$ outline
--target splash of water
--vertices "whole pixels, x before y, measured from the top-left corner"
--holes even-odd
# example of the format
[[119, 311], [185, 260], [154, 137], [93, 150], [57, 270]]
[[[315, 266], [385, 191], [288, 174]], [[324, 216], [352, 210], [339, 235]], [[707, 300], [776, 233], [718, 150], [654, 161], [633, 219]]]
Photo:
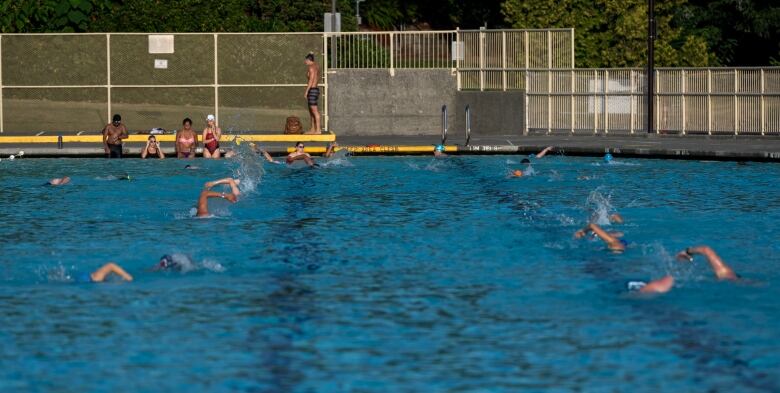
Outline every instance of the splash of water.
[[590, 192], [586, 204], [592, 212], [591, 214], [590, 221], [601, 226], [610, 225], [609, 215], [614, 209], [611, 203], [611, 194], [604, 195], [600, 192], [600, 188]]
[[257, 155], [249, 145], [249, 143], [234, 143], [238, 138], [234, 139], [233, 150], [236, 154], [233, 158], [238, 165], [233, 171], [233, 177], [241, 180], [239, 187], [242, 193], [251, 193], [255, 192], [260, 184], [265, 173], [262, 163], [262, 158]]

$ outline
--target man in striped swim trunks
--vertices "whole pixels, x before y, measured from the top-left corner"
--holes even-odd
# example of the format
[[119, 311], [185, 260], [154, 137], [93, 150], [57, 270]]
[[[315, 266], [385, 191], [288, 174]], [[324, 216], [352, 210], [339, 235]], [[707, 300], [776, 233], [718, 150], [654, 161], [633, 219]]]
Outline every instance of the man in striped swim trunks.
[[318, 100], [320, 95], [320, 91], [318, 87], [319, 75], [319, 68], [314, 59], [314, 54], [310, 52], [305, 58], [305, 63], [307, 66], [307, 78], [308, 80], [305, 94], [308, 104], [311, 124], [310, 129], [306, 134], [321, 134], [320, 115], [318, 108]]

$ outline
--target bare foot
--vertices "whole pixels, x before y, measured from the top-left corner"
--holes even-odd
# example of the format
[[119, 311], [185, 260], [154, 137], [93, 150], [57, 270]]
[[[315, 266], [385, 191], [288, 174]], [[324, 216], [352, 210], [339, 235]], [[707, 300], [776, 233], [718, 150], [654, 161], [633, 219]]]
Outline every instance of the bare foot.
[[323, 132], [319, 131], [309, 131], [303, 134], [310, 135], [319, 135]]

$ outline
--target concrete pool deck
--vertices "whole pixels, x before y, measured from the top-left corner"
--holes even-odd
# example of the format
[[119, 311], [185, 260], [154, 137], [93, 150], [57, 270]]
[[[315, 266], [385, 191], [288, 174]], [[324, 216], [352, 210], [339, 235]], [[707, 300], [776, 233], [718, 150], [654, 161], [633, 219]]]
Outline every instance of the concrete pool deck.
[[[615, 156], [659, 158], [765, 161], [780, 162], [780, 137], [720, 136], [670, 136], [664, 135], [618, 136], [614, 135], [602, 136], [543, 135], [535, 136], [477, 136], [473, 135], [468, 146], [464, 146], [465, 139], [463, 135], [450, 135], [446, 143], [448, 153], [461, 154], [516, 154], [535, 153], [547, 146], [555, 146], [568, 155], [598, 156], [610, 151]], [[441, 142], [438, 136], [412, 136], [380, 135], [376, 136], [337, 136], [338, 143], [358, 155], [431, 154], [433, 146]], [[81, 142], [65, 143], [63, 149], [58, 149], [56, 143], [0, 143], [0, 159], [24, 150], [26, 157], [102, 157], [104, 153], [99, 143]], [[274, 155], [285, 154], [293, 142], [275, 140], [262, 142], [256, 139], [258, 144]], [[307, 150], [316, 154], [323, 150], [326, 141], [307, 140]], [[125, 144], [128, 156], [137, 156], [144, 144], [133, 142]], [[166, 154], [173, 149], [170, 143], [162, 142]], [[227, 147], [231, 142], [223, 142], [223, 147]], [[309, 138], [301, 137], [304, 141]]]

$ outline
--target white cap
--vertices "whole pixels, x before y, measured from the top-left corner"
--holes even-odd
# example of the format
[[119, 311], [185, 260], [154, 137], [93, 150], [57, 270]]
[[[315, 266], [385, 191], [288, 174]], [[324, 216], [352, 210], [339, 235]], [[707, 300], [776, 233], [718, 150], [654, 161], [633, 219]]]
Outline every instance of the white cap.
[[213, 114], [209, 114], [207, 117], [207, 121], [213, 121], [215, 120], [215, 116]]

